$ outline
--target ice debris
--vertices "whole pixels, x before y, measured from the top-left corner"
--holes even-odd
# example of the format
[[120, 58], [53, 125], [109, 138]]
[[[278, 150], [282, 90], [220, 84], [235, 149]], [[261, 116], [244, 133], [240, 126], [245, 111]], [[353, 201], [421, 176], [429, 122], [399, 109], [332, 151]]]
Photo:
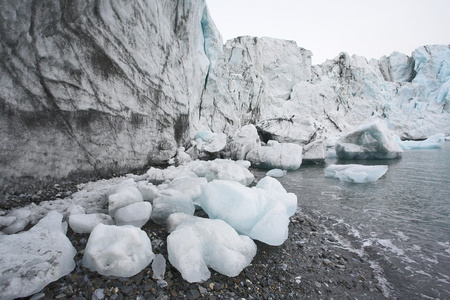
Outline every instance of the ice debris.
[[73, 259], [76, 253], [70, 241], [66, 236], [62, 224], [63, 215], [55, 211], [51, 211], [33, 227], [29, 230], [18, 234], [4, 235], [0, 236], [0, 299], [12, 299], [22, 297], [26, 297], [36, 293], [43, 289], [46, 285], [70, 273], [75, 268], [75, 263]]
[[229, 146], [230, 150], [231, 158], [239, 160], [245, 160], [247, 153], [253, 149], [260, 148], [261, 144], [257, 130], [255, 126], [251, 124], [242, 127], [236, 131], [231, 140], [228, 146]]
[[146, 233], [139, 228], [129, 225], [123, 226], [119, 226], [99, 224], [94, 229], [90, 235], [85, 250], [83, 258], [83, 266], [102, 275], [109, 276], [129, 277], [134, 276], [150, 264], [154, 257], [150, 240]]
[[265, 174], [268, 176], [275, 177], [282, 177], [286, 175], [287, 173], [287, 171], [285, 170], [277, 169], [273, 169], [269, 171]]
[[166, 221], [169, 216], [173, 213], [181, 212], [189, 215], [193, 215], [195, 211], [195, 207], [193, 201], [189, 196], [182, 192], [175, 190], [166, 189], [162, 191], [160, 196], [154, 200], [153, 205], [153, 210], [151, 216], [152, 221], [158, 224], [163, 225]]
[[222, 274], [232, 277], [237, 276], [243, 269], [249, 265], [256, 253], [257, 248], [252, 239], [244, 235], [240, 235], [229, 225], [221, 220], [215, 220], [185, 215], [177, 213], [170, 216], [168, 220], [168, 227], [173, 230], [167, 238], [167, 244], [169, 260], [172, 265], [179, 270], [183, 278], [189, 282], [202, 282], [207, 280], [211, 276], [208, 266]]
[[380, 120], [375, 121], [362, 126], [358, 129], [347, 135], [340, 138], [335, 144], [335, 148], [337, 156], [342, 159], [392, 159], [400, 157], [403, 151], [401, 147], [396, 143], [394, 136]]
[[[288, 233], [289, 216], [287, 211], [292, 212], [292, 207], [287, 208], [285, 204], [297, 199], [294, 194], [289, 195], [278, 188], [277, 193], [259, 187], [249, 188], [233, 181], [219, 180], [214, 181], [202, 186], [201, 206], [211, 219], [222, 219], [233, 227], [238, 233], [247, 235], [252, 238], [259, 240], [270, 245], [280, 245], [286, 240]], [[268, 177], [272, 180], [277, 180], [272, 178]]]
[[278, 168], [286, 170], [294, 170], [298, 169], [301, 165], [302, 161], [302, 147], [296, 144], [290, 143], [281, 143], [274, 141], [269, 141], [266, 146], [255, 148], [248, 152], [246, 159], [250, 161], [253, 166], [267, 169]]
[[114, 222], [111, 216], [101, 213], [95, 213], [91, 214], [71, 214], [69, 217], [69, 224], [72, 230], [76, 233], [91, 233], [96, 226], [101, 223], [107, 225], [112, 225]]
[[124, 225], [132, 225], [136, 227], [141, 227], [146, 224], [149, 220], [152, 212], [152, 204], [149, 202], [137, 202], [118, 209], [115, 213], [114, 218], [117, 226]]
[[326, 177], [330, 177], [339, 179], [342, 181], [352, 182], [359, 183], [372, 182], [377, 180], [386, 173], [388, 169], [388, 165], [378, 165], [372, 166], [355, 164], [341, 165], [332, 164], [326, 168], [324, 172]]
[[436, 149], [441, 148], [443, 144], [445, 141], [445, 135], [441, 133], [439, 133], [429, 137], [425, 140], [421, 141], [402, 141], [398, 136], [394, 136], [397, 142], [403, 150], [420, 149]]

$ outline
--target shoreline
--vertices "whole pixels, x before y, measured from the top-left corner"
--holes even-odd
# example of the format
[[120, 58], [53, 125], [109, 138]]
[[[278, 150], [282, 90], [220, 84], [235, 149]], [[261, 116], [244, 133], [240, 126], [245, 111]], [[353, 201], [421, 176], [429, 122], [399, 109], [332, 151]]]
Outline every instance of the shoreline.
[[81, 261], [88, 234], [75, 234], [70, 229], [67, 235], [77, 250], [75, 258], [77, 267], [69, 274], [50, 284], [37, 294], [34, 299], [93, 299], [96, 290], [100, 290], [106, 299], [253, 299], [349, 299], [357, 298], [372, 299], [386, 299], [371, 267], [367, 259], [340, 247], [339, 242], [330, 235], [320, 230], [316, 224], [317, 220], [313, 220], [299, 211], [291, 219], [288, 239], [280, 246], [269, 246], [257, 241], [258, 251], [251, 264], [236, 277], [229, 277], [219, 274], [212, 270], [210, 279], [203, 283], [187, 283], [167, 259], [166, 238], [167, 234], [164, 228], [149, 222], [142, 228], [151, 237], [154, 254], [162, 253], [167, 261], [166, 271], [164, 279], [168, 285], [164, 287], [152, 277], [151, 264], [132, 278], [117, 278], [102, 276], [81, 266]]
[[[165, 257], [167, 265], [163, 283], [152, 278], [151, 264], [135, 276], [128, 278], [120, 278], [106, 277], [82, 267], [81, 262], [89, 234], [76, 234], [69, 228], [67, 235], [78, 252], [74, 258], [76, 267], [71, 273], [48, 285], [38, 294], [24, 299], [142, 299], [332, 299], [351, 299], [355, 298], [374, 299], [386, 299], [382, 287], [379, 283], [368, 259], [348, 250], [323, 228], [319, 215], [306, 211], [300, 206], [290, 219], [288, 239], [280, 246], [272, 246], [256, 241], [258, 251], [251, 264], [235, 277], [228, 277], [211, 270], [211, 278], [203, 283], [189, 283], [182, 278], [180, 273], [168, 262], [166, 243], [167, 233], [164, 227], [149, 222], [142, 227], [152, 242], [152, 247], [155, 254], [161, 253]], [[79, 184], [73, 182], [40, 192], [42, 198], [57, 194], [71, 193]], [[28, 198], [22, 197], [23, 201], [13, 202], [15, 207], [25, 206]], [[256, 180], [261, 179], [262, 173], [252, 171]], [[200, 210], [196, 215], [205, 216]]]

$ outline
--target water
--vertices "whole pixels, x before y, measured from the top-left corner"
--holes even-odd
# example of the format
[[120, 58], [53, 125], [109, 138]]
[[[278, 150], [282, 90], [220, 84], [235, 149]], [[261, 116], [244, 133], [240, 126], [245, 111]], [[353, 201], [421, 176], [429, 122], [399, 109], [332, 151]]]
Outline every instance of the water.
[[[383, 287], [385, 296], [402, 299], [450, 299], [450, 142], [446, 142], [441, 149], [406, 151], [400, 160], [352, 161], [327, 160], [325, 165], [303, 166], [295, 172], [290, 172], [280, 180], [287, 190], [298, 195], [300, 209], [305, 213], [319, 213], [328, 220], [322, 225], [351, 249], [368, 257]], [[389, 168], [386, 174], [376, 182], [361, 184], [343, 182], [324, 176], [324, 168], [331, 163], [387, 164]]]

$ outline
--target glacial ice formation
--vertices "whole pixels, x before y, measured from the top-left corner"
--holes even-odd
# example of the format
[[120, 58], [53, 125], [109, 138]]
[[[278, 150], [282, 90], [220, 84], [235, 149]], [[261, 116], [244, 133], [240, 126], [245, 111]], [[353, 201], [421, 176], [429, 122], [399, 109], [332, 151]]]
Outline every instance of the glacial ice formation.
[[152, 204], [149, 202], [137, 202], [132, 204], [131, 204], [121, 208], [117, 209], [114, 215], [114, 219], [117, 226], [127, 225], [131, 225], [139, 228], [146, 224], [149, 220], [152, 212]]
[[70, 273], [75, 267], [74, 257], [76, 252], [71, 243], [64, 233], [62, 222], [63, 216], [57, 212], [51, 211], [33, 227], [28, 231], [16, 234], [6, 235], [0, 235], [0, 299], [12, 299], [29, 296], [40, 291], [48, 284]]
[[77, 233], [91, 233], [96, 226], [101, 223], [107, 225], [113, 225], [114, 223], [112, 217], [106, 214], [100, 213], [94, 213], [92, 214], [71, 214], [69, 217], [69, 224], [72, 230]]
[[102, 275], [109, 276], [130, 277], [135, 275], [150, 264], [154, 257], [150, 240], [145, 232], [138, 228], [130, 225], [120, 226], [98, 224], [90, 234], [84, 253], [83, 260], [83, 266]]
[[[277, 188], [274, 191], [265, 189], [265, 186], [260, 188], [257, 187], [251, 188], [246, 187], [236, 182], [223, 180], [216, 180], [202, 186], [201, 206], [211, 219], [222, 219], [233, 227], [238, 233], [247, 235], [252, 238], [263, 242], [270, 245], [280, 245], [286, 240], [288, 233], [289, 216], [287, 210], [292, 211], [290, 205], [292, 200], [297, 200], [295, 195], [290, 195]], [[271, 180], [277, 180], [267, 176]]]
[[210, 275], [209, 267], [222, 274], [232, 277], [237, 276], [243, 269], [249, 265], [256, 253], [257, 248], [254, 242], [248, 236], [240, 235], [229, 225], [221, 220], [214, 220], [185, 215], [177, 213], [170, 216], [168, 221], [171, 232], [167, 239], [167, 245], [169, 260], [172, 265], [179, 270], [183, 278], [189, 282], [202, 282], [208, 280]]
[[388, 165], [377, 165], [373, 166], [354, 164], [341, 165], [331, 164], [324, 171], [326, 177], [330, 177], [339, 179], [342, 181], [361, 183], [372, 182], [377, 180], [386, 173], [388, 169]]
[[152, 221], [158, 224], [163, 225], [165, 224], [167, 219], [171, 214], [176, 213], [183, 213], [189, 215], [193, 215], [195, 211], [195, 207], [191, 197], [180, 191], [168, 189], [162, 190], [160, 196], [153, 201], [153, 208], [151, 216]]
[[248, 152], [246, 159], [250, 161], [253, 166], [267, 169], [278, 168], [286, 170], [294, 170], [298, 169], [301, 165], [302, 161], [302, 154], [303, 150], [301, 146], [291, 143], [279, 143], [276, 141], [269, 141], [266, 146], [255, 148]]
[[361, 126], [360, 128], [342, 137], [337, 142], [336, 140], [335, 150], [338, 157], [344, 159], [391, 159], [400, 157], [403, 151], [396, 141], [393, 135], [381, 121], [377, 120], [377, 121]]
[[395, 136], [395, 138], [397, 142], [403, 150], [420, 149], [434, 149], [441, 148], [441, 147], [445, 141], [445, 135], [441, 133], [440, 133], [433, 135], [422, 141], [402, 141], [399, 136]]
[[231, 154], [231, 159], [241, 160], [245, 160], [247, 153], [253, 149], [257, 148], [261, 145], [259, 136], [256, 127], [252, 124], [248, 124], [238, 129], [234, 134], [228, 146], [229, 146]]
[[278, 177], [282, 177], [286, 175], [287, 173], [287, 171], [286, 170], [276, 169], [271, 169], [273, 170], [269, 170], [266, 174], [266, 176], [269, 176], [277, 178]]

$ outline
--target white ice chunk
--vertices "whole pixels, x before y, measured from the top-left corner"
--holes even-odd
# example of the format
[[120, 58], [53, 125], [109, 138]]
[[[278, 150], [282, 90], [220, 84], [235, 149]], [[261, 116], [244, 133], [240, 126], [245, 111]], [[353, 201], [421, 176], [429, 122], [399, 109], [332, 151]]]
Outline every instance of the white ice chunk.
[[152, 278], [155, 279], [164, 279], [164, 275], [166, 270], [166, 261], [163, 255], [161, 254], [157, 254], [154, 259], [152, 263], [152, 271], [153, 273]]
[[156, 186], [149, 182], [139, 182], [137, 185], [138, 190], [141, 192], [142, 196], [144, 201], [149, 201], [150, 203], [154, 202], [152, 201], [159, 196], [159, 190]]
[[138, 188], [134, 186], [123, 185], [118, 187], [118, 188], [114, 190], [114, 194], [109, 195], [108, 200], [108, 211], [111, 216], [115, 216], [114, 215], [117, 209], [124, 207], [130, 204], [143, 201], [143, 197], [141, 193]]
[[335, 149], [339, 158], [346, 159], [391, 159], [401, 157], [402, 149], [395, 140], [394, 136], [380, 120], [378, 120], [360, 127], [359, 129], [341, 138], [336, 142]]
[[292, 193], [287, 193], [287, 192], [279, 181], [269, 176], [266, 176], [260, 180], [256, 186], [258, 188], [260, 188], [266, 191], [269, 198], [273, 199], [272, 200], [281, 202], [286, 208], [286, 212], [288, 216], [292, 216], [296, 212], [297, 206], [297, 196]]
[[220, 151], [224, 149], [226, 145], [227, 138], [225, 134], [223, 133], [214, 133], [207, 131], [200, 131], [196, 133], [195, 138], [196, 143], [199, 151], [205, 151], [211, 153], [215, 153]]
[[153, 210], [151, 215], [151, 219], [158, 224], [164, 224], [169, 216], [173, 213], [181, 212], [189, 215], [193, 215], [195, 211], [195, 207], [190, 197], [179, 191], [175, 190], [164, 190], [159, 197], [154, 200], [153, 205]]
[[182, 165], [191, 162], [192, 160], [191, 156], [187, 153], [185, 152], [185, 148], [183, 147], [181, 147], [177, 149], [177, 153], [175, 159], [175, 164], [178, 165]]
[[134, 276], [149, 265], [154, 257], [150, 240], [145, 232], [138, 228], [133, 226], [116, 226], [99, 224], [92, 232], [87, 243], [83, 258], [83, 266], [102, 275], [108, 276], [129, 277]]
[[307, 162], [306, 161], [315, 163], [322, 162], [324, 161], [327, 154], [326, 147], [326, 143], [323, 141], [315, 141], [310, 143], [303, 147], [303, 151], [304, 151], [302, 159], [303, 159], [303, 162]]
[[288, 235], [288, 231], [289, 217], [286, 211], [286, 207], [279, 201], [274, 200], [263, 188], [248, 188], [236, 182], [221, 180], [216, 180], [202, 186], [201, 206], [211, 219], [221, 219], [229, 224], [240, 233], [261, 241], [270, 245], [281, 245], [286, 239]]
[[399, 137], [397, 136], [396, 135], [396, 140], [397, 142], [403, 150], [420, 149], [436, 149], [441, 148], [443, 144], [445, 141], [445, 135], [441, 133], [438, 133], [422, 141], [401, 141]]
[[338, 165], [332, 164], [326, 168], [324, 172], [326, 177], [331, 177], [339, 179], [342, 181], [352, 182], [359, 183], [372, 182], [377, 180], [386, 173], [388, 169], [388, 165], [381, 165], [371, 166], [354, 164], [342, 165]]
[[3, 227], [11, 225], [13, 222], [17, 220], [17, 217], [13, 216], [0, 216], [0, 227]]
[[69, 224], [73, 231], [77, 233], [91, 233], [96, 226], [101, 223], [107, 225], [111, 225], [114, 223], [111, 216], [101, 213], [95, 213], [91, 214], [73, 214], [69, 216]]
[[259, 148], [261, 143], [259, 137], [256, 127], [252, 124], [250, 124], [242, 127], [234, 134], [229, 144], [231, 154], [231, 158], [239, 160], [243, 160], [246, 159], [246, 156], [249, 151], [255, 148]]
[[207, 183], [206, 178], [199, 177], [195, 176], [196, 177], [186, 176], [181, 176], [183, 177], [178, 177], [173, 180], [167, 187], [167, 189], [175, 190], [180, 192], [189, 197], [195, 205], [200, 205], [200, 198], [201, 192], [200, 185]]
[[17, 234], [0, 236], [0, 299], [11, 299], [29, 296], [38, 292], [50, 283], [70, 273], [75, 267], [74, 257], [76, 252], [71, 243], [64, 233], [62, 227], [62, 216], [59, 212], [51, 211], [33, 227], [28, 231]]
[[277, 169], [273, 169], [269, 171], [265, 174], [268, 176], [275, 177], [282, 177], [286, 175], [287, 173], [287, 171], [285, 170]]
[[79, 205], [71, 205], [67, 210], [68, 215], [69, 213], [69, 217], [70, 215], [81, 214], [85, 214], [85, 211], [83, 207]]
[[17, 219], [4, 229], [2, 231], [3, 233], [8, 234], [15, 234], [25, 229], [25, 227], [29, 224], [29, 220], [27, 219]]
[[246, 158], [248, 160], [256, 167], [263, 168], [267, 169], [278, 168], [286, 170], [294, 170], [298, 169], [301, 165], [302, 161], [302, 147], [296, 144], [288, 143], [279, 143], [275, 141], [269, 141], [267, 145], [257, 148], [252, 149], [247, 155]]
[[229, 225], [221, 220], [214, 220], [190, 216], [179, 218], [177, 213], [169, 217], [168, 223], [175, 223], [170, 220], [173, 218], [177, 220], [178, 224], [171, 224], [175, 230], [167, 237], [167, 246], [170, 263], [179, 270], [183, 278], [189, 282], [202, 282], [208, 279], [210, 275], [209, 267], [222, 274], [232, 277], [237, 276], [246, 267], [250, 264], [256, 253], [257, 248], [255, 244], [248, 236], [240, 235]]
[[124, 225], [132, 225], [139, 228], [146, 224], [150, 218], [152, 210], [152, 204], [149, 202], [137, 202], [121, 208], [116, 211], [114, 216], [117, 226]]

